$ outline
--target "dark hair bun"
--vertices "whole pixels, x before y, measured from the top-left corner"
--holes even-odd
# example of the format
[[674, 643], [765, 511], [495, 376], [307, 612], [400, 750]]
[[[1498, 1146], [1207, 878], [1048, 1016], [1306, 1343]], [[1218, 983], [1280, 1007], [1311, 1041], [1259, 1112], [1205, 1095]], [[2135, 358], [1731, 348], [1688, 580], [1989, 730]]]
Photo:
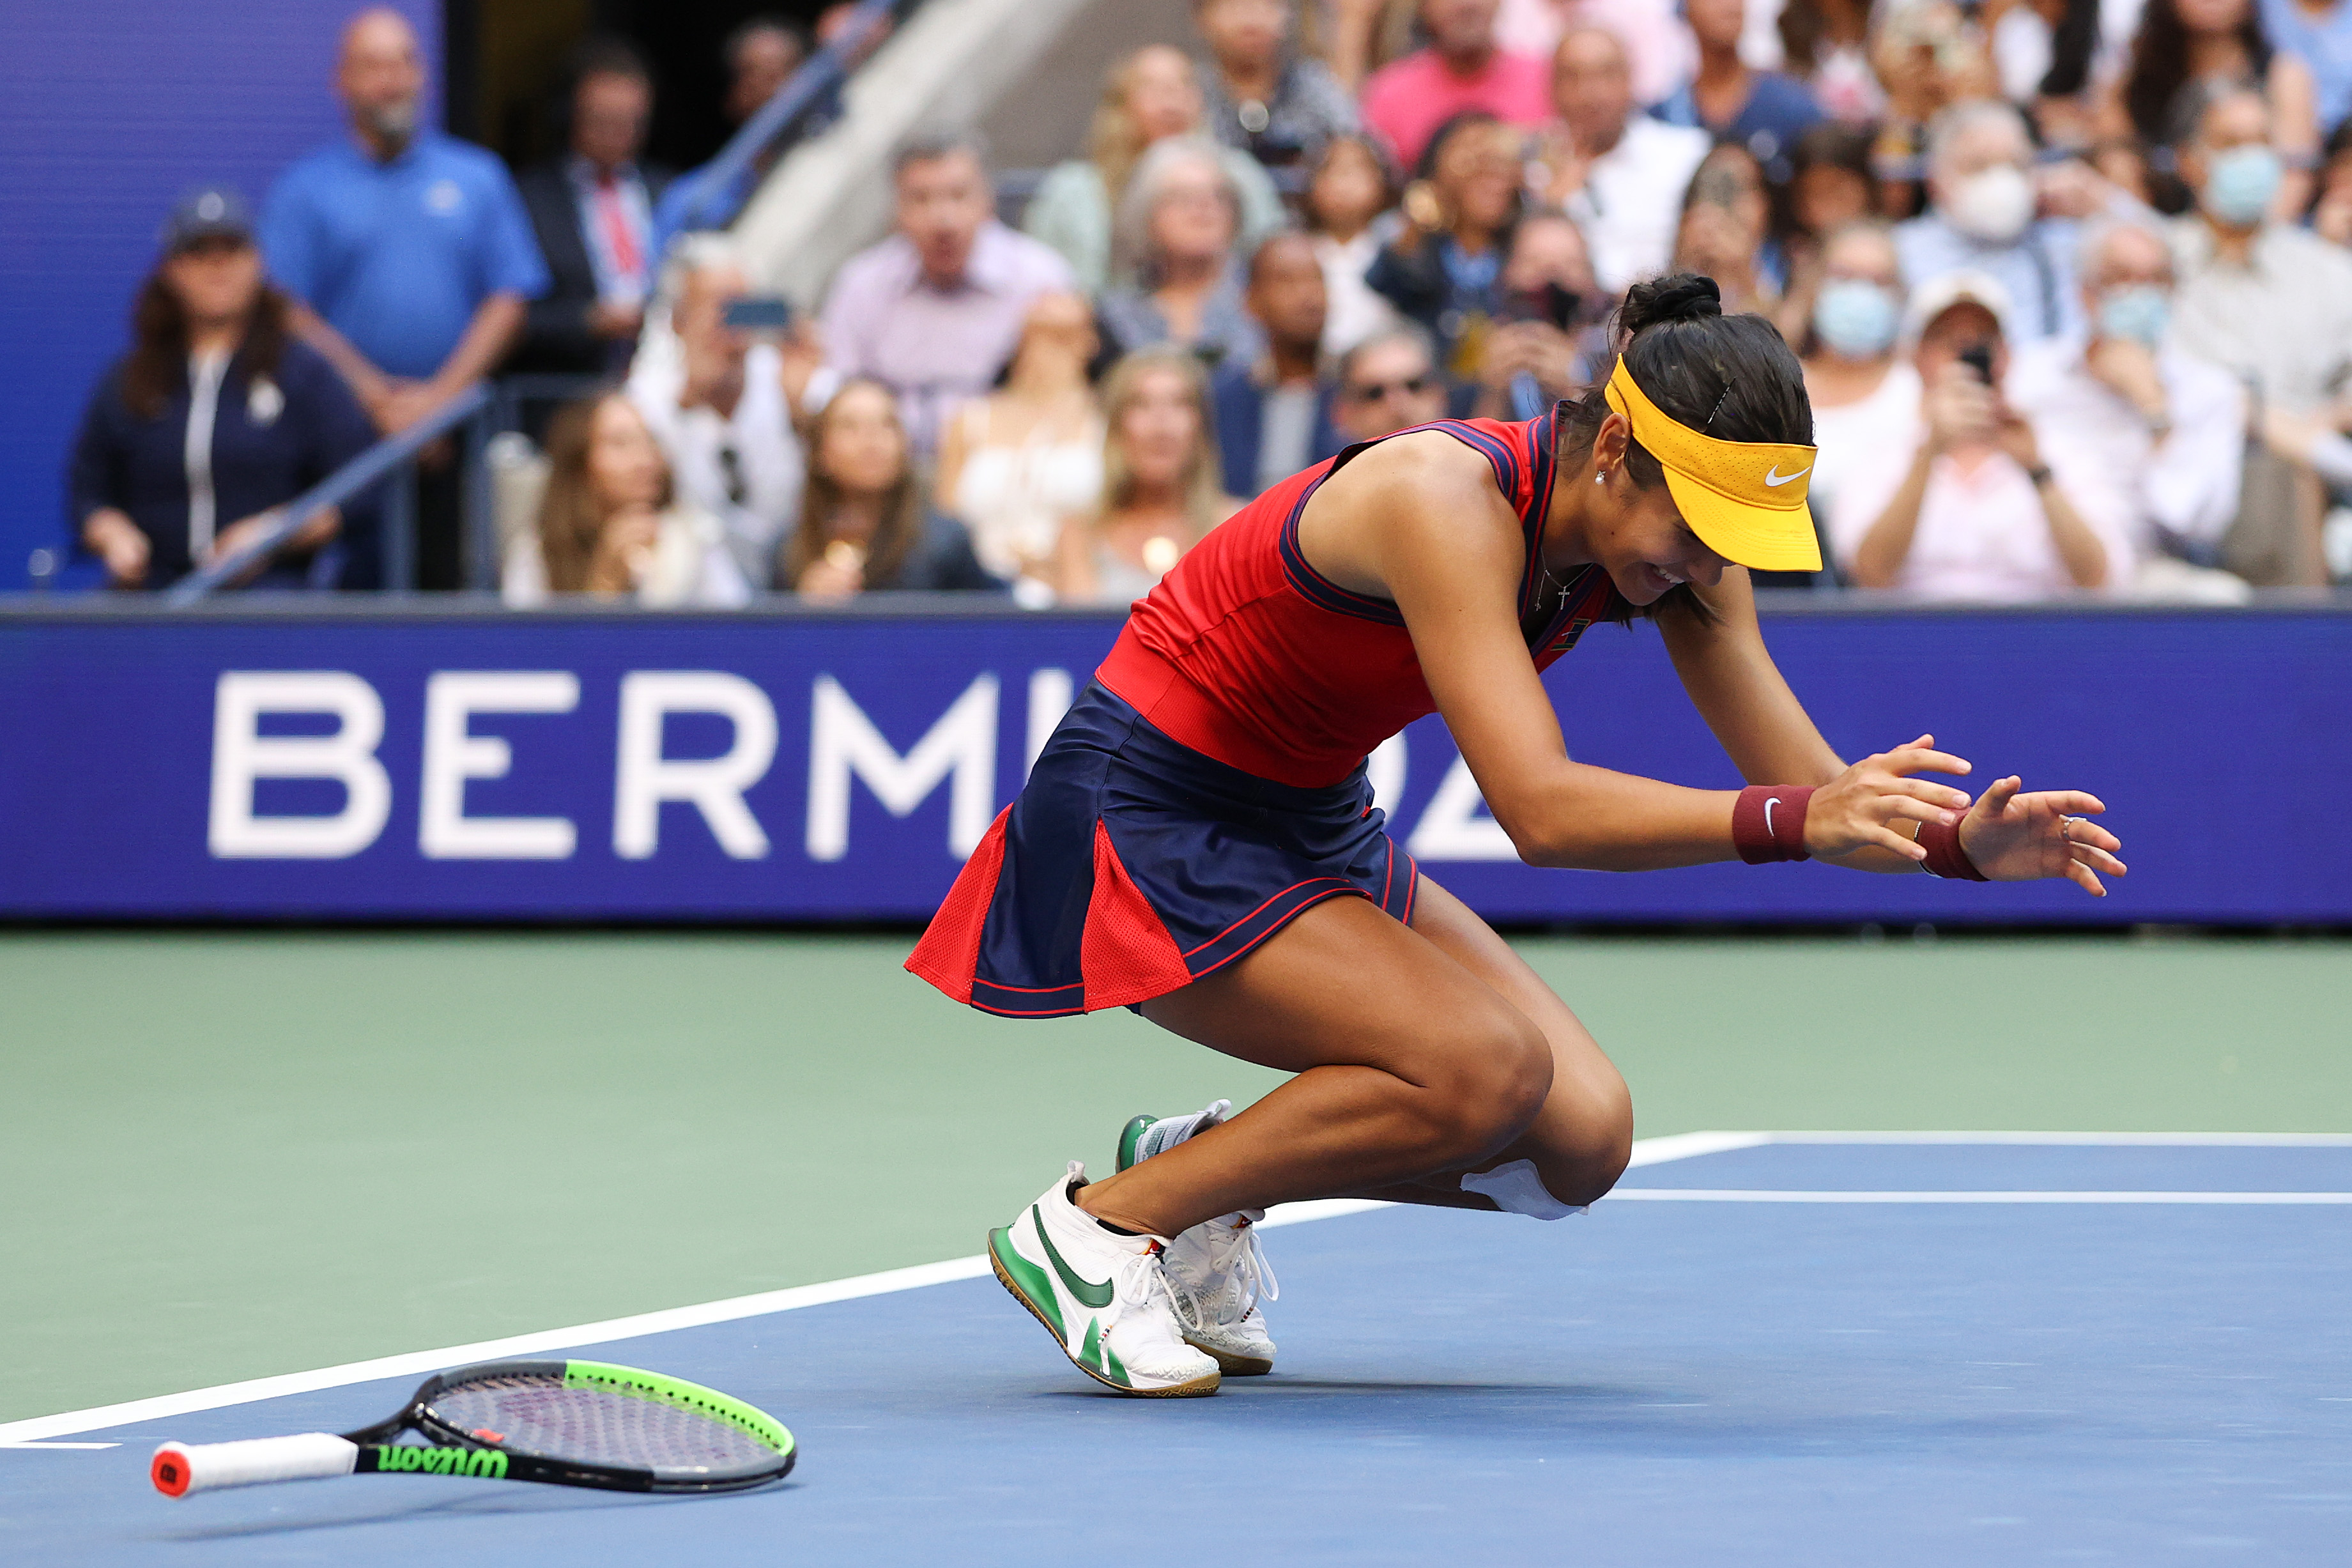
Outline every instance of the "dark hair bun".
[[1630, 338], [1656, 325], [1718, 317], [1722, 314], [1720, 289], [1711, 277], [1684, 272], [1634, 284], [1629, 290], [1620, 313], [1620, 326]]

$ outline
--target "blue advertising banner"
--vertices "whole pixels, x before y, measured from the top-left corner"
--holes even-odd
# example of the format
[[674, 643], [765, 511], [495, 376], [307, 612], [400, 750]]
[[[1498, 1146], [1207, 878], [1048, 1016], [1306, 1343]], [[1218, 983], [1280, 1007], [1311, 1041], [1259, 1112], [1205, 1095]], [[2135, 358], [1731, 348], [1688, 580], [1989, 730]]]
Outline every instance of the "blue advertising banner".
[[[0, 917], [377, 920], [913, 921], [926, 918], [1118, 631], [1114, 616], [919, 611], [728, 616], [253, 612], [0, 617]], [[2135, 870], [2102, 902], [2065, 884], [1973, 885], [1799, 866], [1725, 865], [1635, 876], [1535, 870], [1517, 863], [1438, 720], [1423, 721], [1371, 759], [1379, 797], [1426, 871], [1492, 919], [1509, 921], [2342, 922], [2352, 920], [2352, 822], [2337, 792], [2352, 763], [2352, 614], [2322, 610], [1921, 613], [1845, 609], [1774, 610], [1765, 626], [1778, 662], [1833, 745], [1851, 757], [1927, 732], [1979, 764], [1978, 784], [2016, 771], [2032, 786], [2083, 786], [2103, 796]], [[1582, 761], [1706, 788], [1740, 782], [1685, 700], [1654, 630], [1601, 627], [1548, 676], [1571, 754]]]

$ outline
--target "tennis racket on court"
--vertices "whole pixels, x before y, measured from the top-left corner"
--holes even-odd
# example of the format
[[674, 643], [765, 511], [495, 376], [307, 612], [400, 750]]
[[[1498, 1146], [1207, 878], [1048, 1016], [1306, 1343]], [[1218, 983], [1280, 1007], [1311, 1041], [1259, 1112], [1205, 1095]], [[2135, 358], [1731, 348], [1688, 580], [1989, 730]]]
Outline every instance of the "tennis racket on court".
[[688, 1493], [740, 1489], [777, 1479], [790, 1471], [797, 1458], [794, 1438], [783, 1426], [756, 1407], [688, 1381], [626, 1367], [586, 1361], [510, 1361], [474, 1364], [428, 1378], [403, 1409], [377, 1425], [340, 1436], [323, 1433], [204, 1445], [163, 1444], [150, 1463], [153, 1486], [171, 1498], [233, 1487], [368, 1473], [457, 1476], [646, 1492]]

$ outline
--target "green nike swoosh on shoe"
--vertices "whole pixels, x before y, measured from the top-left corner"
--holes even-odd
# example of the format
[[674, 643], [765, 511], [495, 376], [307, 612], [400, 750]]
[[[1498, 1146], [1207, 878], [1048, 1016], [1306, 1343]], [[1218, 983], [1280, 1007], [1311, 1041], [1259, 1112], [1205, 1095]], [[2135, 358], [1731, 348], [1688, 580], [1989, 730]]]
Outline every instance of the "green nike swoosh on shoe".
[[1116, 1293], [1113, 1282], [1108, 1279], [1097, 1285], [1087, 1282], [1073, 1270], [1055, 1246], [1036, 1205], [1033, 1204], [1030, 1213], [1049, 1261], [1072, 1296], [1083, 1304], [1098, 1310], [1110, 1305]]
[[1162, 1274], [1160, 1239], [1125, 1236], [1107, 1230], [1076, 1206], [1070, 1194], [1084, 1184], [1083, 1166], [1072, 1162], [1066, 1176], [1006, 1226], [990, 1232], [989, 1255], [995, 1277], [1054, 1336], [1063, 1353], [1090, 1377], [1122, 1393], [1150, 1396], [1186, 1396], [1214, 1393], [1219, 1384], [1218, 1360], [1184, 1341], [1173, 1297]]

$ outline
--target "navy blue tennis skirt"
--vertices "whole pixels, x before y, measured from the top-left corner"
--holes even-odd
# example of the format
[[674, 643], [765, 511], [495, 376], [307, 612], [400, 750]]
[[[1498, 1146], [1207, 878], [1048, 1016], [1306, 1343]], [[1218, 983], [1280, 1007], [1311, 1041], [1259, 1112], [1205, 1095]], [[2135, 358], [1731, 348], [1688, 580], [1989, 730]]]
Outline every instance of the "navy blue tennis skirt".
[[1097, 681], [1085, 690], [1042, 752], [1019, 798], [999, 816], [966, 865], [906, 966], [955, 1000], [1000, 1016], [1044, 1018], [1140, 1003], [1173, 991], [1242, 957], [1313, 904], [1338, 896], [1366, 896], [1400, 921], [1410, 921], [1417, 874], [1412, 856], [1389, 835], [1362, 768], [1332, 787], [1307, 789], [1265, 780], [1177, 742]]

